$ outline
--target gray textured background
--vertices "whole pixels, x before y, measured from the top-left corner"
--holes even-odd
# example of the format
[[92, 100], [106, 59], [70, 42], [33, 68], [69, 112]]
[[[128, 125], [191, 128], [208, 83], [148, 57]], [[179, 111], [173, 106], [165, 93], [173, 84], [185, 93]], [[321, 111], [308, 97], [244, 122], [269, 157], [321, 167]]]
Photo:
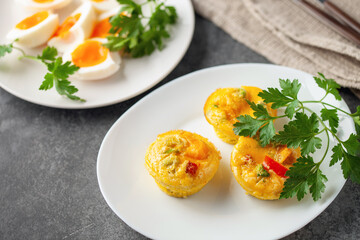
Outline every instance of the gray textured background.
[[[222, 31], [203, 18], [196, 16], [196, 26], [193, 40], [185, 57], [170, 75], [149, 91], [125, 102], [104, 108], [85, 110], [65, 110], [48, 108], [29, 103], [15, 97], [0, 89], [0, 239], [147, 239], [129, 227], [110, 210], [100, 192], [96, 175], [96, 158], [101, 143], [106, 133], [115, 121], [131, 106], [154, 89], [180, 76], [199, 69], [223, 64], [252, 62], [267, 63], [268, 61], [243, 45], [235, 41]], [[305, 227], [283, 239], [360, 239], [360, 186], [348, 181], [336, 200], [319, 216]], [[353, 112], [360, 103], [348, 89], [342, 89], [341, 94]]]

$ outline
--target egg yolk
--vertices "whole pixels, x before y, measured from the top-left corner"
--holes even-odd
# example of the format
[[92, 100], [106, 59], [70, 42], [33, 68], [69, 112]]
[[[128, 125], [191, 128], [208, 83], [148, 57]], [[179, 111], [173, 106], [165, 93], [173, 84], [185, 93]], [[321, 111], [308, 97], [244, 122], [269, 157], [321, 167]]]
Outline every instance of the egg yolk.
[[105, 0], [91, 0], [94, 2], [103, 2]]
[[64, 38], [72, 27], [74, 26], [79, 19], [81, 15], [80, 13], [76, 14], [77, 15], [67, 17], [64, 22], [60, 25], [54, 34], [54, 37], [60, 36], [58, 37]]
[[46, 11], [41, 11], [43, 12], [39, 12], [27, 18], [26, 18], [16, 25], [16, 28], [23, 30], [25, 30], [35, 26], [46, 19], [49, 15], [50, 14]]
[[47, 3], [55, 1], [53, 0], [33, 0], [34, 2], [39, 3]]
[[71, 55], [72, 57], [72, 61], [76, 66], [81, 67], [89, 67], [97, 65], [105, 61], [107, 57], [109, 50], [103, 46], [101, 42], [93, 40], [88, 40], [78, 46], [72, 53]]
[[100, 38], [104, 38], [111, 34], [109, 34], [109, 32], [112, 26], [111, 25], [109, 21], [110, 18], [106, 18], [98, 22], [95, 26], [92, 34], [92, 38], [98, 37]]

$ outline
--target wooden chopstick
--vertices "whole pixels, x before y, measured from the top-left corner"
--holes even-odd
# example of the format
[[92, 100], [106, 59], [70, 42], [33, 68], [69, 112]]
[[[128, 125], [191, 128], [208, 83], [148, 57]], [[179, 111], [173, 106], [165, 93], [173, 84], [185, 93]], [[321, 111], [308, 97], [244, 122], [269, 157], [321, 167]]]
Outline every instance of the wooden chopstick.
[[360, 24], [345, 12], [338, 7], [334, 4], [327, 0], [323, 1], [321, 1], [328, 12], [332, 13], [332, 15], [340, 20], [349, 26], [360, 34]]
[[304, 0], [295, 0], [295, 2], [299, 4], [302, 8], [320, 21], [334, 30], [344, 37], [353, 42], [358, 46], [360, 47], [360, 34], [349, 26], [343, 24], [333, 17], [327, 13], [317, 8], [317, 7], [310, 3]]

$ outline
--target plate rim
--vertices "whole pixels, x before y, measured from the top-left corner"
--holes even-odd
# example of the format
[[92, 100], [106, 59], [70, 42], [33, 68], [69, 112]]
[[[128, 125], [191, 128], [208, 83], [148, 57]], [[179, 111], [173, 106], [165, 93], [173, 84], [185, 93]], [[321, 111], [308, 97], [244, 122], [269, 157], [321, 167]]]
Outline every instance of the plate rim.
[[[190, 77], [190, 78], [194, 75], [200, 74], [207, 71], [212, 70], [231, 68], [240, 66], [241, 67], [251, 66], [262, 67], [273, 67], [281, 69], [286, 69], [292, 71], [296, 71], [302, 74], [313, 76], [312, 74], [293, 68], [285, 66], [278, 65], [270, 63], [233, 63], [231, 64], [226, 64], [218, 65], [197, 70], [176, 78], [165, 84], [161, 86], [145, 96], [133, 105], [117, 119], [109, 129], [104, 138], [100, 146], [97, 158], [96, 169], [97, 177], [100, 191], [104, 198], [107, 204], [110, 208], [123, 222], [129, 226], [134, 230], [143, 235], [152, 239], [156, 239], [158, 236], [152, 233], [148, 233], [143, 231], [142, 229], [131, 222], [128, 221], [126, 217], [119, 212], [110, 202], [104, 191], [99, 175], [100, 167], [100, 160], [105, 145], [107, 140], [117, 126], [121, 123], [122, 119], [127, 117], [127, 115], [132, 114], [133, 109], [145, 102], [154, 95], [166, 88], [170, 87], [178, 82]], [[308, 221], [304, 221], [304, 223], [298, 225], [290, 230], [286, 231], [285, 230], [282, 234], [278, 234], [277, 237], [282, 238], [287, 236], [297, 231], [302, 228], [308, 224], [316, 218], [328, 208], [331, 203], [336, 199], [346, 183], [348, 179], [344, 179], [343, 183], [335, 193], [331, 195], [329, 202], [323, 203], [320, 211], [310, 217]], [[346, 108], [345, 110], [349, 111], [349, 108], [346, 102], [342, 99], [344, 103]]]

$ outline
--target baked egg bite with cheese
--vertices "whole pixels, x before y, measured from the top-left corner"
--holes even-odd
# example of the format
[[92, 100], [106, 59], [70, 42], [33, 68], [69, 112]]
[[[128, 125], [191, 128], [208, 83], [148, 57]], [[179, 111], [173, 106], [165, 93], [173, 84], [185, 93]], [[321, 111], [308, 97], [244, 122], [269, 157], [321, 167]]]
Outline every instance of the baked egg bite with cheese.
[[241, 115], [248, 115], [253, 116], [253, 111], [250, 106], [247, 102], [247, 100], [253, 102], [257, 104], [264, 104], [269, 112], [271, 116], [276, 116], [277, 112], [268, 104], [263, 103], [263, 99], [257, 95], [262, 91], [260, 88], [247, 86], [243, 86], [240, 88], [222, 88], [218, 89], [209, 96], [204, 106], [204, 114], [207, 121], [213, 126], [216, 133], [219, 138], [223, 141], [230, 144], [235, 144], [238, 140], [239, 136], [235, 135], [233, 131], [233, 125], [238, 121], [235, 119]]
[[17, 0], [17, 2], [18, 2], [26, 8], [32, 10], [50, 10], [59, 9], [64, 7], [68, 5], [73, 0]]
[[57, 29], [50, 40], [48, 41], [48, 45], [57, 48], [59, 52], [63, 53], [68, 50], [73, 49], [77, 45], [84, 41], [85, 39], [89, 38], [93, 30], [96, 20], [96, 14], [94, 9], [91, 3], [84, 3], [77, 8], [71, 15], [66, 18], [63, 22]]
[[93, 38], [84, 41], [80, 44], [74, 49], [70, 51], [64, 53], [63, 58], [64, 61], [69, 61], [80, 68], [79, 70], [72, 75], [72, 78], [80, 80], [97, 80], [106, 78], [116, 73], [119, 69], [121, 60], [120, 56], [118, 52], [111, 52], [105, 47], [103, 45], [106, 41], [106, 39], [100, 38]]
[[264, 147], [263, 148], [256, 139], [248, 137], [241, 136], [236, 145], [235, 145], [231, 154], [230, 166], [234, 176], [237, 181], [247, 193], [259, 199], [266, 200], [272, 200], [279, 199], [281, 193], [286, 179], [285, 173], [296, 161], [300, 156], [300, 149], [294, 149], [288, 148], [284, 145], [274, 146], [270, 144]]
[[41, 11], [27, 17], [18, 23], [16, 25], [7, 35], [7, 38], [12, 41], [17, 39], [17, 43], [24, 47], [33, 48], [45, 44], [48, 40], [53, 34], [57, 28], [59, 24], [59, 18], [57, 14], [54, 14], [50, 11]]
[[214, 176], [218, 168], [221, 157], [219, 152], [212, 143], [205, 138], [197, 134], [182, 130], [174, 130], [158, 135], [156, 140], [148, 147], [145, 157], [145, 165], [150, 174], [155, 180], [160, 189], [170, 196], [184, 198], [201, 190]]

